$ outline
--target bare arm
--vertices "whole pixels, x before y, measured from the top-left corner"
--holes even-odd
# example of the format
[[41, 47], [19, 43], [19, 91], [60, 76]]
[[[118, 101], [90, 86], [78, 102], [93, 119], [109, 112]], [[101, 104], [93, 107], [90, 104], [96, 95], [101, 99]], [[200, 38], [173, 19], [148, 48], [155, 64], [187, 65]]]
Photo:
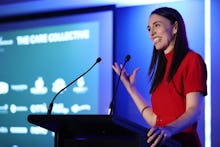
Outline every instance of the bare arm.
[[[144, 118], [150, 126], [154, 126], [156, 121], [156, 116], [153, 112], [149, 105], [143, 97], [138, 91], [136, 88], [135, 82], [136, 78], [136, 75], [139, 70], [139, 68], [135, 68], [132, 74], [130, 75], [127, 73], [125, 69], [124, 69], [121, 71], [121, 69], [118, 65], [117, 63], [114, 63], [112, 67], [115, 72], [119, 75], [120, 74], [120, 70], [122, 73], [121, 74], [121, 80], [125, 87], [128, 92], [132, 98], [140, 112], [142, 112], [143, 109], [145, 110], [142, 113]], [[144, 109], [147, 105], [148, 108], [146, 109]]]
[[183, 130], [187, 128], [198, 120], [200, 116], [203, 102], [204, 99], [202, 93], [198, 92], [191, 92], [186, 95], [186, 112], [180, 117], [178, 119], [167, 125], [168, 127], [172, 127], [173, 128], [172, 133], [174, 134], [178, 133]]
[[172, 122], [168, 124], [164, 127], [160, 128], [155, 127], [151, 128], [147, 135], [149, 136], [148, 141], [149, 142], [150, 142], [156, 138], [157, 138], [154, 142], [152, 146], [157, 145], [158, 141], [159, 143], [162, 138], [163, 142], [166, 138], [170, 138], [171, 136], [180, 132], [187, 128], [198, 120], [200, 115], [203, 102], [203, 97], [202, 93], [198, 92], [191, 92], [186, 95], [186, 110], [179, 118]]

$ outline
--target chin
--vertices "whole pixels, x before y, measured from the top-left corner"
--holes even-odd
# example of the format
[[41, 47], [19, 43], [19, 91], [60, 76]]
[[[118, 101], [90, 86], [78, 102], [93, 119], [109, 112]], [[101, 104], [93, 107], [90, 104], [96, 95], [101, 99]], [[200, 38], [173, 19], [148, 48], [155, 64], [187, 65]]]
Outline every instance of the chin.
[[160, 50], [164, 50], [164, 49], [160, 47], [156, 47], [155, 45], [155, 49], [159, 51]]

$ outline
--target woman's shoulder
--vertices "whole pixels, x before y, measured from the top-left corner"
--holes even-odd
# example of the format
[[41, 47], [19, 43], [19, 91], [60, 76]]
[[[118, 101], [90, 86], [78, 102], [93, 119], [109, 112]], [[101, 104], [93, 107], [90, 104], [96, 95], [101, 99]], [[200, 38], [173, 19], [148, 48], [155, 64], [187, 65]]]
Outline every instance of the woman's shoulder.
[[185, 59], [186, 60], [191, 60], [189, 61], [198, 60], [203, 61], [203, 60], [202, 56], [198, 53], [192, 50], [189, 50], [189, 51], [186, 56]]
[[193, 50], [189, 50], [187, 56], [196, 57], [201, 57], [201, 55]]
[[195, 68], [193, 69], [202, 68], [206, 69], [206, 65], [204, 60], [202, 56], [198, 53], [192, 50], [190, 50], [185, 57], [182, 62], [182, 66], [183, 68], [187, 67], [187, 69], [190, 68]]

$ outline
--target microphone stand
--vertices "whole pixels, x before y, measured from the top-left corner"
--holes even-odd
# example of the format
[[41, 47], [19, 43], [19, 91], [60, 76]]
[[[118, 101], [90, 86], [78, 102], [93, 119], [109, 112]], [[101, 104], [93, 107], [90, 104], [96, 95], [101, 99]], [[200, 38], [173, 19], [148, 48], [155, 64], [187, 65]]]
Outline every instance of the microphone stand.
[[97, 58], [96, 62], [85, 72], [78, 77], [74, 80], [71, 82], [66, 86], [59, 91], [53, 98], [48, 108], [48, 110], [47, 115], [51, 115], [52, 110], [54, 102], [56, 98], [60, 93], [71, 85], [75, 82], [80, 78], [89, 72], [95, 65], [101, 61], [101, 60], [100, 56], [99, 58]]
[[110, 102], [109, 109], [109, 113], [108, 111], [109, 115], [113, 115], [115, 111], [115, 101], [118, 88], [121, 76], [122, 72], [122, 71], [124, 68], [126, 64], [130, 59], [131, 58], [130, 55], [127, 55], [124, 60], [124, 62], [120, 72], [119, 75], [117, 82], [116, 87], [114, 91], [114, 92], [111, 103]]

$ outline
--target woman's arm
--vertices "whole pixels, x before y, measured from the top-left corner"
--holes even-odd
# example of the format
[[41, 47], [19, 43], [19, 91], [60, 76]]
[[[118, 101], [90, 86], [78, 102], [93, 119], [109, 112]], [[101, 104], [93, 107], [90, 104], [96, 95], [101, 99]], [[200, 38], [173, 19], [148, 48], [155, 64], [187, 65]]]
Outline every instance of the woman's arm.
[[128, 91], [129, 93], [135, 103], [137, 107], [141, 113], [146, 122], [152, 127], [155, 126], [156, 122], [156, 114], [154, 113], [153, 112], [152, 108], [150, 106], [145, 100], [142, 96], [137, 90], [136, 87], [133, 87], [129, 90]]
[[130, 75], [127, 73], [125, 69], [121, 69], [122, 65], [119, 67], [117, 63], [114, 63], [112, 66], [113, 70], [119, 75], [121, 71], [121, 77], [120, 79], [128, 92], [132, 98], [136, 105], [139, 110], [142, 114], [147, 123], [151, 126], [154, 126], [156, 121], [156, 116], [153, 112], [150, 106], [145, 100], [141, 94], [140, 94], [136, 88], [135, 82], [136, 78], [136, 75], [139, 70], [139, 68], [135, 68], [132, 74]]
[[204, 97], [202, 93], [200, 92], [191, 92], [186, 95], [186, 110], [184, 114], [182, 115], [177, 119], [171, 123], [166, 126], [173, 128], [172, 129], [172, 134], [174, 134], [178, 133], [183, 130], [187, 128], [198, 120], [200, 116], [202, 107], [203, 105]]
[[198, 121], [200, 115], [203, 102], [203, 94], [200, 92], [191, 92], [186, 95], [186, 110], [179, 118], [172, 122], [168, 124], [164, 127], [160, 128], [154, 127], [151, 129], [150, 130], [147, 135], [149, 136], [148, 141], [149, 142], [150, 142], [156, 138], [155, 142], [154, 140], [154, 145], [155, 145], [161, 141], [159, 140], [163, 140], [163, 142], [166, 138], [170, 138], [171, 136], [180, 132], [187, 128], [197, 121]]

